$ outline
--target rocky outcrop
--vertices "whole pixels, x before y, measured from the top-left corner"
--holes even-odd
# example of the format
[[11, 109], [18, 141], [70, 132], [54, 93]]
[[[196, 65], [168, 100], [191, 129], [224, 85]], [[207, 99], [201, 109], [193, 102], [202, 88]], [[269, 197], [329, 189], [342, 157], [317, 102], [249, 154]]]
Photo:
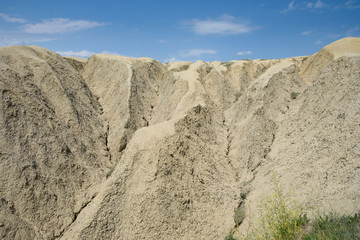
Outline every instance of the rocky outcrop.
[[[6, 47], [0, 49], [0, 90], [1, 94], [0, 129], [0, 237], [7, 239], [223, 239], [234, 226], [234, 209], [240, 206], [248, 211], [247, 216], [256, 215], [256, 208], [262, 195], [269, 191], [269, 172], [276, 171], [285, 190], [293, 189], [294, 197], [304, 202], [316, 201], [327, 210], [333, 210], [342, 213], [353, 213], [360, 210], [360, 163], [360, 126], [360, 86], [358, 80], [360, 76], [360, 43], [358, 38], [346, 38], [331, 44], [312, 56], [273, 60], [248, 60], [225, 62], [183, 62], [163, 64], [148, 58], [137, 59], [103, 54], [94, 55], [87, 60], [76, 58], [65, 58], [40, 47]], [[244, 191], [247, 195], [245, 206], [242, 199]]]

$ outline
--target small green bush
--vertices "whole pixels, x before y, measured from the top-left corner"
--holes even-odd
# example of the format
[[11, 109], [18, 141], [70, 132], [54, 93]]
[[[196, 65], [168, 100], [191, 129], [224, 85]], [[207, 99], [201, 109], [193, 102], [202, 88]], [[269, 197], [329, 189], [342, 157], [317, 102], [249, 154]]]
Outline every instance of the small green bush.
[[114, 166], [110, 169], [106, 175], [106, 178], [109, 178], [112, 174], [116, 166], [117, 165]]
[[308, 59], [308, 57], [304, 57], [301, 61], [302, 61], [302, 63]]
[[274, 189], [273, 194], [269, 196], [262, 202], [261, 209], [261, 230], [258, 234], [258, 239], [273, 239], [282, 240], [297, 239], [294, 237], [301, 235], [303, 231], [303, 227], [308, 221], [306, 215], [302, 214], [302, 210], [301, 206], [297, 206], [291, 203], [288, 198], [283, 192], [275, 173], [272, 180], [274, 185]]
[[290, 96], [291, 98], [292, 99], [296, 99], [297, 97], [300, 93], [301, 92], [291, 92]]
[[223, 62], [220, 64], [228, 68], [229, 67], [233, 64], [235, 63], [233, 62]]
[[242, 204], [242, 206], [238, 207], [238, 208], [235, 213], [234, 218], [235, 225], [236, 227], [240, 225], [243, 221], [245, 218], [245, 209]]
[[235, 94], [236, 102], [242, 95], [242, 93], [240, 92], [236, 92]]
[[233, 234], [228, 234], [225, 238], [225, 240], [236, 240], [238, 239], [234, 237]]
[[246, 192], [242, 192], [240, 195], [241, 199], [244, 200], [247, 198], [247, 193]]
[[206, 72], [209, 73], [210, 73], [213, 68], [214, 67], [209, 66], [205, 68]]

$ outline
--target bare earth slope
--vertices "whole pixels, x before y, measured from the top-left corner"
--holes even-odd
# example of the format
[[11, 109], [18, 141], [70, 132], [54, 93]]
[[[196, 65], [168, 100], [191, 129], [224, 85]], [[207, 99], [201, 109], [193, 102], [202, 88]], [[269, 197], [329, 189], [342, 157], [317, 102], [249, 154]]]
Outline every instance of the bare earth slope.
[[0, 228], [0, 238], [11, 239], [52, 239], [61, 235], [64, 230], [75, 220], [78, 213], [85, 204], [93, 198], [91, 187], [102, 181], [110, 164], [108, 157], [105, 157], [106, 141], [102, 122], [99, 117], [101, 113], [99, 104], [93, 96], [79, 74], [60, 56], [47, 50], [37, 47], [6, 47], [0, 49], [0, 90], [1, 94], [0, 131], [1, 135], [0, 140], [0, 197], [0, 221], [4, 226]]
[[234, 210], [241, 200], [241, 192], [249, 192], [245, 204], [248, 217], [256, 214], [259, 201], [269, 190], [270, 171], [276, 171], [285, 190], [292, 190], [294, 197], [304, 202], [315, 201], [327, 211], [332, 210], [342, 213], [353, 213], [360, 210], [360, 38], [346, 38], [331, 44], [312, 56], [273, 60], [233, 61], [225, 63], [217, 62], [209, 63], [201, 61], [163, 64], [148, 58], [137, 59], [101, 54], [95, 55], [88, 59], [65, 58], [40, 47], [0, 47], [0, 135], [0, 238], [9, 239], [223, 239], [234, 226]]

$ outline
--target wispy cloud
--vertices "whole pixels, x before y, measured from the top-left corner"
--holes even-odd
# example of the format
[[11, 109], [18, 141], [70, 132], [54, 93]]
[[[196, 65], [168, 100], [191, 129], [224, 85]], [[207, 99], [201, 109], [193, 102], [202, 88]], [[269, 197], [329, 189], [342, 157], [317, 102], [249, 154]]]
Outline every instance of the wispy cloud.
[[46, 42], [54, 40], [55, 39], [49, 38], [34, 38], [26, 36], [20, 37], [4, 36], [0, 36], [0, 46], [19, 45], [24, 45], [33, 44], [41, 42]]
[[24, 32], [28, 33], [37, 34], [47, 34], [62, 33], [78, 31], [92, 28], [105, 25], [104, 23], [100, 23], [95, 21], [79, 20], [74, 20], [63, 18], [55, 18], [51, 19], [46, 19], [39, 23], [29, 24], [24, 25], [23, 28]]
[[[105, 51], [100, 52], [103, 54], [116, 55], [122, 55], [116, 52], [104, 50]], [[126, 57], [130, 57], [132, 56], [128, 56]]]
[[295, 9], [295, 0], [294, 0], [292, 1], [288, 4], [288, 5], [287, 9], [283, 10], [282, 10], [279, 12], [286, 13]]
[[355, 9], [360, 8], [360, 5], [357, 0], [350, 0], [345, 3], [345, 7], [349, 9]]
[[238, 20], [234, 17], [229, 15], [223, 15], [217, 19], [211, 19], [203, 20], [195, 19], [191, 21], [186, 25], [190, 25], [191, 30], [196, 34], [201, 35], [215, 34], [220, 35], [235, 35], [247, 33], [252, 32], [260, 27], [254, 27], [250, 26], [248, 22]]
[[322, 0], [318, 0], [315, 2], [310, 2], [306, 4], [306, 7], [311, 9], [312, 8], [317, 9], [326, 7], [328, 6], [321, 1]]
[[348, 29], [345, 34], [345, 37], [359, 37], [360, 35], [360, 28], [359, 26], [355, 26], [355, 27]]
[[252, 53], [252, 51], [241, 51], [237, 52], [237, 55], [240, 56], [247, 55], [251, 55]]
[[4, 21], [12, 23], [25, 23], [26, 21], [25, 19], [21, 18], [10, 17], [8, 14], [0, 13], [0, 19], [1, 17]]
[[326, 6], [321, 0], [317, 0], [314, 6], [314, 8], [322, 8]]
[[167, 58], [163, 60], [163, 63], [167, 63], [172, 62], [181, 61], [179, 60], [178, 59], [174, 57], [169, 57], [171, 58]]
[[97, 53], [93, 52], [87, 50], [84, 50], [80, 51], [57, 51], [55, 52], [63, 56], [68, 56], [85, 57], [91, 57], [89, 56], [93, 55]]
[[280, 11], [282, 13], [287, 13], [294, 10], [310, 10], [314, 11], [316, 10], [318, 11], [325, 8], [331, 9], [335, 9], [339, 7], [334, 5], [324, 3], [322, 0], [305, 1], [301, 1], [295, 2], [297, 1], [293, 0], [287, 5], [289, 6], [285, 9]]
[[212, 49], [192, 49], [188, 50], [184, 50], [180, 52], [180, 56], [184, 58], [193, 57], [198, 57], [203, 55], [216, 54], [217, 52], [216, 50]]
[[100, 52], [96, 52], [85, 50], [79, 51], [75, 51], [69, 50], [71, 51], [57, 51], [55, 52], [63, 56], [69, 56], [82, 57], [86, 58], [98, 53], [114, 55], [120, 55], [120, 54], [116, 52], [106, 51], [107, 50]]
[[306, 31], [301, 32], [301, 35], [309, 35], [313, 32], [310, 30]]

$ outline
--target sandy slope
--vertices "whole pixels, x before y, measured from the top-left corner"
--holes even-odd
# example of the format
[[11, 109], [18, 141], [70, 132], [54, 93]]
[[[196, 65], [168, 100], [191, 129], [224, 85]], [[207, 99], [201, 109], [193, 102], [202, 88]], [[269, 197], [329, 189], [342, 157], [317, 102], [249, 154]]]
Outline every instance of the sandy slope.
[[[0, 49], [0, 66], [2, 74], [0, 78], [1, 104], [0, 173], [0, 237], [7, 239], [223, 239], [235, 224], [233, 220], [234, 210], [239, 204], [242, 192], [249, 192], [245, 203], [248, 219], [256, 214], [259, 201], [271, 188], [269, 181], [271, 171], [276, 171], [285, 190], [293, 190], [294, 197], [305, 202], [315, 202], [325, 210], [332, 209], [341, 213], [352, 213], [360, 210], [360, 152], [359, 148], [360, 92], [359, 78], [360, 71], [359, 38], [346, 38], [331, 44], [312, 56], [276, 60], [232, 61], [227, 63], [183, 62], [163, 64], [148, 58], [137, 59], [101, 54], [95, 55], [88, 59], [65, 58], [40, 47], [9, 47]], [[292, 92], [300, 94], [294, 99], [290, 98]], [[236, 231], [243, 231], [246, 222]]]

